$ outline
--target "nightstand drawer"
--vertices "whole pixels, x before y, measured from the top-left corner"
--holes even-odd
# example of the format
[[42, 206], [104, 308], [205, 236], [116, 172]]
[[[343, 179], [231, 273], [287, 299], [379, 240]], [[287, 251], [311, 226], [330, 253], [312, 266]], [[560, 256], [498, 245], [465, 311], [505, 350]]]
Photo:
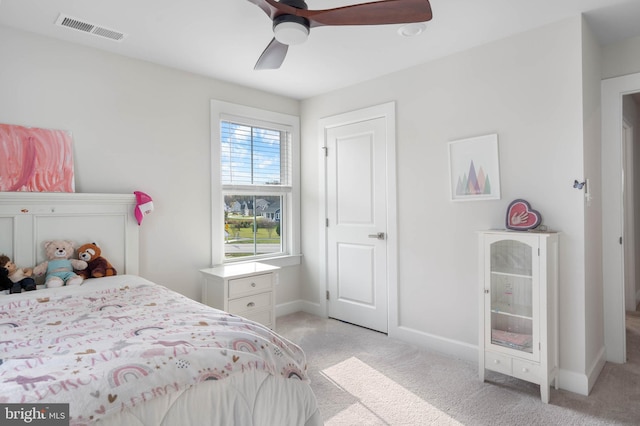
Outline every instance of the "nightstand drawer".
[[250, 312], [265, 309], [271, 309], [272, 305], [272, 293], [271, 291], [263, 293], [231, 300], [229, 300], [229, 313], [238, 314], [246, 317]]
[[259, 275], [255, 275], [247, 277], [235, 279], [230, 279], [228, 282], [229, 289], [228, 290], [229, 298], [234, 298], [239, 296], [243, 296], [251, 294], [260, 293], [266, 291], [271, 290], [272, 286], [272, 274], [263, 274]]
[[273, 328], [273, 311], [269, 310], [261, 310], [263, 311], [250, 312], [245, 314], [243, 317], [250, 320], [264, 325], [270, 328]]

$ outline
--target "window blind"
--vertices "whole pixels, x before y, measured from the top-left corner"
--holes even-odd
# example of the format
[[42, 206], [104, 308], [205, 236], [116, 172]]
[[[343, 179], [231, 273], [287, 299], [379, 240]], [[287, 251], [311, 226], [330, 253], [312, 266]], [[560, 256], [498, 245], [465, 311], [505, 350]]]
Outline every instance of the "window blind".
[[222, 120], [221, 125], [221, 183], [226, 187], [259, 186], [273, 186], [290, 187], [291, 179], [290, 132], [285, 129], [277, 129], [248, 125], [231, 121]]

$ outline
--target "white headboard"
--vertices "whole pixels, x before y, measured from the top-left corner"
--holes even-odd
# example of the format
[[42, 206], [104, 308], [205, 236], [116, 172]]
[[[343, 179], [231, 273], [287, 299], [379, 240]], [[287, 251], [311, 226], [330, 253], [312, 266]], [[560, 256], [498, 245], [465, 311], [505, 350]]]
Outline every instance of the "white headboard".
[[43, 193], [27, 192], [0, 192], [0, 253], [6, 254], [20, 267], [34, 267], [45, 260], [43, 242], [56, 239], [70, 240], [76, 243], [76, 247], [89, 242], [96, 242], [101, 248], [103, 256], [111, 262], [119, 274], [138, 274], [138, 225], [134, 216], [136, 201], [134, 194]]

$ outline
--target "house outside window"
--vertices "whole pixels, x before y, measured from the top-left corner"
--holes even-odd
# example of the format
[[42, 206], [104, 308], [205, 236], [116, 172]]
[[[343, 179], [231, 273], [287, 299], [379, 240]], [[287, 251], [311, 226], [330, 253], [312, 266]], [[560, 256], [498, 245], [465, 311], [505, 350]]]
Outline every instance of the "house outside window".
[[299, 117], [218, 101], [212, 102], [212, 264], [252, 260], [268, 261], [282, 266], [299, 263]]

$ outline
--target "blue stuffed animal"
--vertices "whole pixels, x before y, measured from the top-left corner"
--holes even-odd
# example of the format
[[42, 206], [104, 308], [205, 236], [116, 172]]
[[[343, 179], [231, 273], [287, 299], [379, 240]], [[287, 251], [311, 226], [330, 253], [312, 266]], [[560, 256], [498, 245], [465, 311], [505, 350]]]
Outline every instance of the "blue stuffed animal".
[[87, 268], [87, 262], [72, 258], [74, 251], [74, 243], [70, 241], [60, 240], [44, 241], [45, 255], [48, 260], [43, 262], [35, 267], [33, 271], [36, 276], [40, 276], [46, 273], [45, 284], [47, 288], [51, 288], [60, 287], [66, 285], [78, 285], [83, 282], [83, 278], [75, 273], [74, 270], [82, 270]]

